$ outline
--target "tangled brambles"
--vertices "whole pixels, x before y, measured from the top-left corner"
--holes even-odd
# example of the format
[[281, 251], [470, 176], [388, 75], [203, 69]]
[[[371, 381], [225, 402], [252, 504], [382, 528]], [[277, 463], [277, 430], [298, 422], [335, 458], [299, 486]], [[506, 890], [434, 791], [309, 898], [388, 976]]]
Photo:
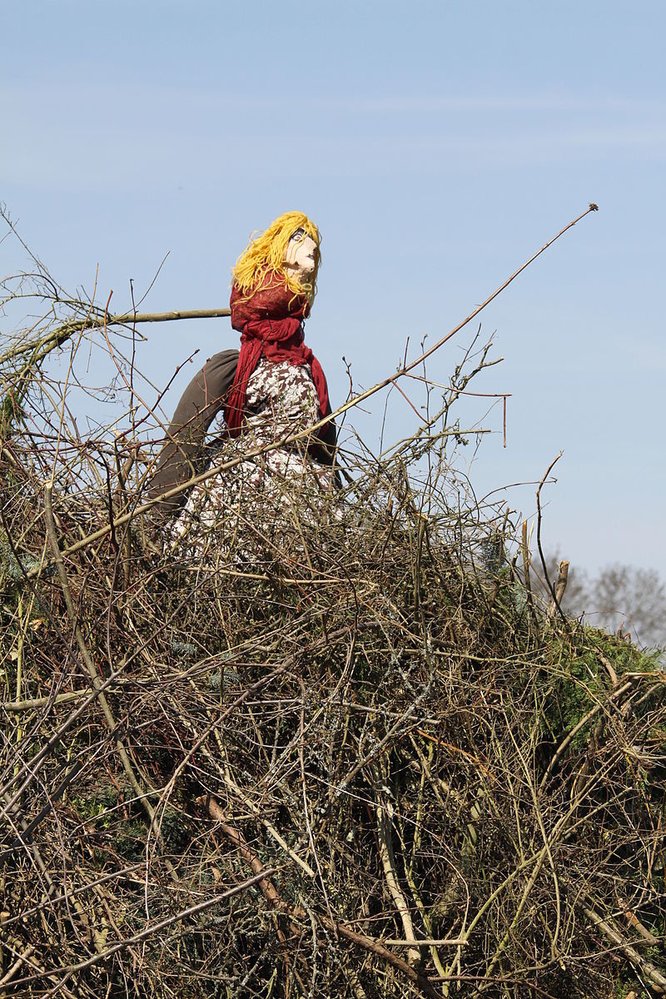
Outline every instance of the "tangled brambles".
[[61, 394], [24, 353], [5, 366], [6, 421], [2, 454], [1, 628], [4, 734], [2, 754], [2, 995], [90, 997], [313, 997], [492, 996], [610, 997], [626, 985], [664, 991], [664, 675], [654, 662], [627, 644], [540, 611], [513, 553], [512, 527], [503, 510], [480, 510], [457, 486], [445, 450], [461, 431], [451, 432], [449, 409], [466, 377], [459, 369], [439, 414], [423, 432], [379, 460], [360, 450], [347, 458], [350, 479], [334, 507], [319, 518], [300, 518], [298, 496], [278, 526], [236, 517], [209, 528], [195, 548], [162, 546], [140, 508], [145, 459], [132, 436], [82, 441]]

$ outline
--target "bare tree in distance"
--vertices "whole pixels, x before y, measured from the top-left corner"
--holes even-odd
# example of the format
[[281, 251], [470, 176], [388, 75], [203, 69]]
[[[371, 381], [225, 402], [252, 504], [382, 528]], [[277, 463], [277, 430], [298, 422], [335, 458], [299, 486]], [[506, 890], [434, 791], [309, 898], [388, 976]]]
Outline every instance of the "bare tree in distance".
[[644, 645], [659, 646], [666, 644], [666, 587], [655, 570], [617, 564], [612, 564], [603, 568], [594, 580], [591, 593], [590, 612], [592, 623], [598, 623], [608, 630], [622, 630], [630, 633], [632, 637]]
[[[666, 586], [657, 571], [619, 563], [613, 563], [603, 567], [594, 575], [577, 566], [570, 566], [566, 591], [562, 603], [562, 609], [569, 617], [584, 618], [585, 622], [608, 631], [626, 635], [639, 645], [650, 647], [666, 647]], [[547, 556], [546, 562], [551, 583], [557, 579], [561, 555], [557, 550]]]

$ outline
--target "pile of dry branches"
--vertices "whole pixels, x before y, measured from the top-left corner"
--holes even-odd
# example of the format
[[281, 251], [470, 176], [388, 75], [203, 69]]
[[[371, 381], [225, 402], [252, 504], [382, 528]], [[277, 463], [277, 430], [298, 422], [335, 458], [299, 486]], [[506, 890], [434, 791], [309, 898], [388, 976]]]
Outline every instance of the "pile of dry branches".
[[[451, 408], [488, 353], [471, 353], [441, 396], [418, 434], [378, 458], [345, 437], [348, 484], [331, 508], [315, 519], [295, 512], [274, 530], [255, 518], [231, 531], [223, 522], [195, 547], [163, 545], [141, 503], [150, 450], [140, 439], [152, 416], [137, 403], [137, 367], [121, 360], [122, 341], [100, 313], [33, 284], [31, 294], [49, 299], [49, 312], [3, 352], [3, 400], [0, 643], [4, 729], [0, 767], [2, 906], [1, 996], [218, 997], [584, 996], [608, 999], [620, 985], [664, 993], [664, 674], [635, 648], [539, 609], [505, 509], [478, 508], [451, 471], [451, 448], [466, 435], [452, 421]], [[127, 429], [82, 437], [68, 405], [85, 336], [89, 347], [110, 356], [128, 393]], [[58, 374], [50, 369], [55, 344], [68, 345]]]

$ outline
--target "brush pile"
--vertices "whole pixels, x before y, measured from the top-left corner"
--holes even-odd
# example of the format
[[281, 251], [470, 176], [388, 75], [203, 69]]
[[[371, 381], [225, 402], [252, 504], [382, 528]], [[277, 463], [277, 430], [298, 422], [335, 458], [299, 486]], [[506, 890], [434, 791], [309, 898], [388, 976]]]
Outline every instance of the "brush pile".
[[[0, 768], [2, 886], [0, 996], [186, 999], [274, 997], [596, 997], [665, 994], [664, 923], [666, 677], [654, 660], [624, 642], [540, 609], [506, 509], [477, 506], [452, 471], [453, 450], [464, 432], [452, 422], [451, 406], [488, 355], [471, 353], [419, 433], [378, 459], [346, 437], [348, 485], [321, 518], [300, 517], [298, 498], [280, 528], [256, 522], [216, 528], [193, 549], [164, 542], [140, 504], [153, 439], [161, 433], [136, 400], [137, 369], [121, 359], [123, 327], [113, 333], [94, 308], [63, 301], [42, 285], [35, 294], [51, 297], [50, 313], [3, 349], [0, 563], [0, 655], [3, 731]], [[111, 358], [129, 394], [126, 422], [83, 437], [69, 408], [92, 349]]]

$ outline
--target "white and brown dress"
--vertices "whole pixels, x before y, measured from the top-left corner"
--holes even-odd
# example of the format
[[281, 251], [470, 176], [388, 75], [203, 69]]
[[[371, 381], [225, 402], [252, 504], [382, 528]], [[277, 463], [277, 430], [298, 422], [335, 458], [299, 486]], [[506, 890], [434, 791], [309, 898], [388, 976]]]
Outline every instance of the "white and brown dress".
[[[287, 289], [283, 282], [270, 273], [249, 299], [232, 292], [232, 324], [242, 332], [240, 357], [234, 350], [213, 357], [191, 383], [179, 404], [148, 493], [155, 498], [210, 465], [220, 470], [193, 488], [183, 509], [181, 494], [157, 505], [158, 517], [171, 520], [166, 530], [170, 548], [174, 541], [200, 554], [206, 549], [230, 551], [243, 534], [242, 548], [247, 552], [250, 534], [255, 535], [256, 546], [283, 547], [285, 537], [304, 524], [316, 523], [329, 503], [337, 481], [334, 467], [335, 429], [330, 423], [312, 436], [305, 432], [330, 411], [325, 379], [316, 359], [303, 343], [302, 321], [309, 311], [307, 303]], [[209, 426], [224, 404], [225, 421], [220, 438], [204, 451], [202, 442]]]

